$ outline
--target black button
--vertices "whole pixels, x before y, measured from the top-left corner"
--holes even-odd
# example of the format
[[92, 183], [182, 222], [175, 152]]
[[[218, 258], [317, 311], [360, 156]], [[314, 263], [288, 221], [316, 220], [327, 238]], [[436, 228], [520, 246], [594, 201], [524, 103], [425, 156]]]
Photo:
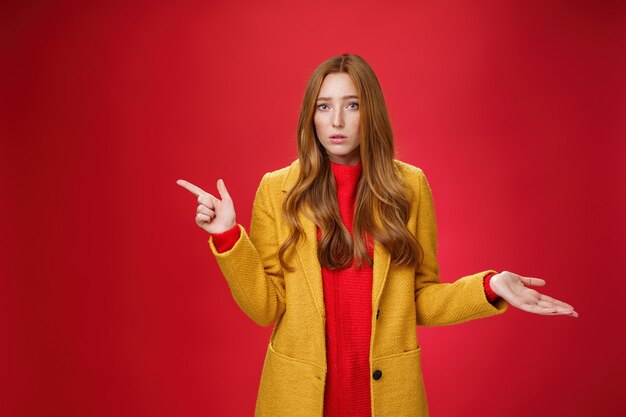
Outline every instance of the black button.
[[374, 371], [373, 375], [373, 379], [376, 380], [380, 379], [382, 376], [382, 372], [379, 370], [375, 370], [377, 371]]
[[380, 309], [377, 310], [376, 318], [378, 321], [380, 310]]

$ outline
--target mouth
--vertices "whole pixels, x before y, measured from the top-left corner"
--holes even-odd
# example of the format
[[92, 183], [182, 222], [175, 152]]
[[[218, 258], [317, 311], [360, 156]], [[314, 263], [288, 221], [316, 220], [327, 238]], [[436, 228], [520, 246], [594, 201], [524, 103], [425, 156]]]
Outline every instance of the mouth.
[[335, 135], [331, 135], [329, 138], [332, 143], [341, 143], [347, 140], [347, 136], [340, 134], [333, 134]]

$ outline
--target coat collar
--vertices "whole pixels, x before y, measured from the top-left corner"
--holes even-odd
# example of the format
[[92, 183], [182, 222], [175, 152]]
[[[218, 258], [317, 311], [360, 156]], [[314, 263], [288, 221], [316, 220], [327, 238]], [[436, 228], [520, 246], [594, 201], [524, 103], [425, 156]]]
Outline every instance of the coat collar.
[[[296, 247], [297, 257], [301, 270], [304, 272], [314, 299], [316, 306], [321, 317], [325, 317], [323, 286], [321, 267], [317, 254], [318, 247], [317, 226], [303, 214], [299, 212], [299, 218], [304, 230], [305, 240], [300, 242]], [[380, 301], [380, 297], [387, 278], [390, 264], [390, 254], [378, 241], [374, 241], [374, 248], [373, 278], [372, 289], [372, 311], [376, 313]], [[282, 190], [286, 192], [291, 189], [297, 180], [300, 170], [299, 160], [295, 160], [289, 167], [282, 185]]]
[[282, 188], [283, 191], [286, 192], [294, 185], [298, 177], [300, 170], [300, 164], [299, 160], [295, 160], [287, 169], [287, 173], [283, 181]]

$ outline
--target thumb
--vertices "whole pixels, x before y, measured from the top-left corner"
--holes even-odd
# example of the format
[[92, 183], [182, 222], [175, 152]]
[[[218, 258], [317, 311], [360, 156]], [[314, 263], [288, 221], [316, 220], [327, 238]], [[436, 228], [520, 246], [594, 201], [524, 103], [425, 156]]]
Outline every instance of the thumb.
[[530, 286], [545, 286], [546, 282], [545, 280], [539, 278], [525, 277], [521, 277], [524, 284]]
[[230, 196], [222, 179], [217, 180], [217, 188], [219, 193], [222, 200], [230, 200]]

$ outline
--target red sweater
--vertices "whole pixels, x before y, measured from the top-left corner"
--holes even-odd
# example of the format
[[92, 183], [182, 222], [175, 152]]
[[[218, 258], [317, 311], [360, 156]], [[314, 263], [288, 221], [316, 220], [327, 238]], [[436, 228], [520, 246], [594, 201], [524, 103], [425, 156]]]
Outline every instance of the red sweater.
[[[322, 271], [326, 316], [327, 373], [325, 393], [324, 417], [365, 417], [371, 415], [369, 353], [371, 333], [373, 269], [367, 263], [361, 268], [354, 268], [354, 261], [351, 266], [345, 269], [332, 271], [322, 267]], [[361, 170], [361, 164], [353, 166], [330, 163], [337, 187], [337, 196], [341, 217], [348, 230], [352, 235], [354, 207]], [[369, 255], [373, 258], [373, 240], [367, 235]], [[322, 236], [318, 228], [318, 237]]]
[[[322, 267], [322, 272], [326, 318], [327, 375], [325, 392], [324, 417], [357, 417], [370, 416], [370, 385], [369, 352], [372, 310], [371, 300], [372, 282], [372, 268], [366, 263], [363, 268], [356, 269], [353, 265], [346, 269], [332, 271]], [[351, 234], [357, 186], [360, 176], [362, 167], [360, 163], [354, 166], [331, 163], [331, 167], [337, 186], [337, 195], [341, 217]], [[239, 237], [239, 228], [236, 226], [226, 232], [213, 235], [214, 244], [219, 252], [227, 251], [235, 244]], [[498, 297], [490, 287], [489, 281], [493, 274], [489, 274], [484, 281], [485, 292], [488, 300], [493, 303]], [[373, 258], [373, 242], [368, 235], [368, 253]], [[318, 227], [318, 238], [322, 235]]]

